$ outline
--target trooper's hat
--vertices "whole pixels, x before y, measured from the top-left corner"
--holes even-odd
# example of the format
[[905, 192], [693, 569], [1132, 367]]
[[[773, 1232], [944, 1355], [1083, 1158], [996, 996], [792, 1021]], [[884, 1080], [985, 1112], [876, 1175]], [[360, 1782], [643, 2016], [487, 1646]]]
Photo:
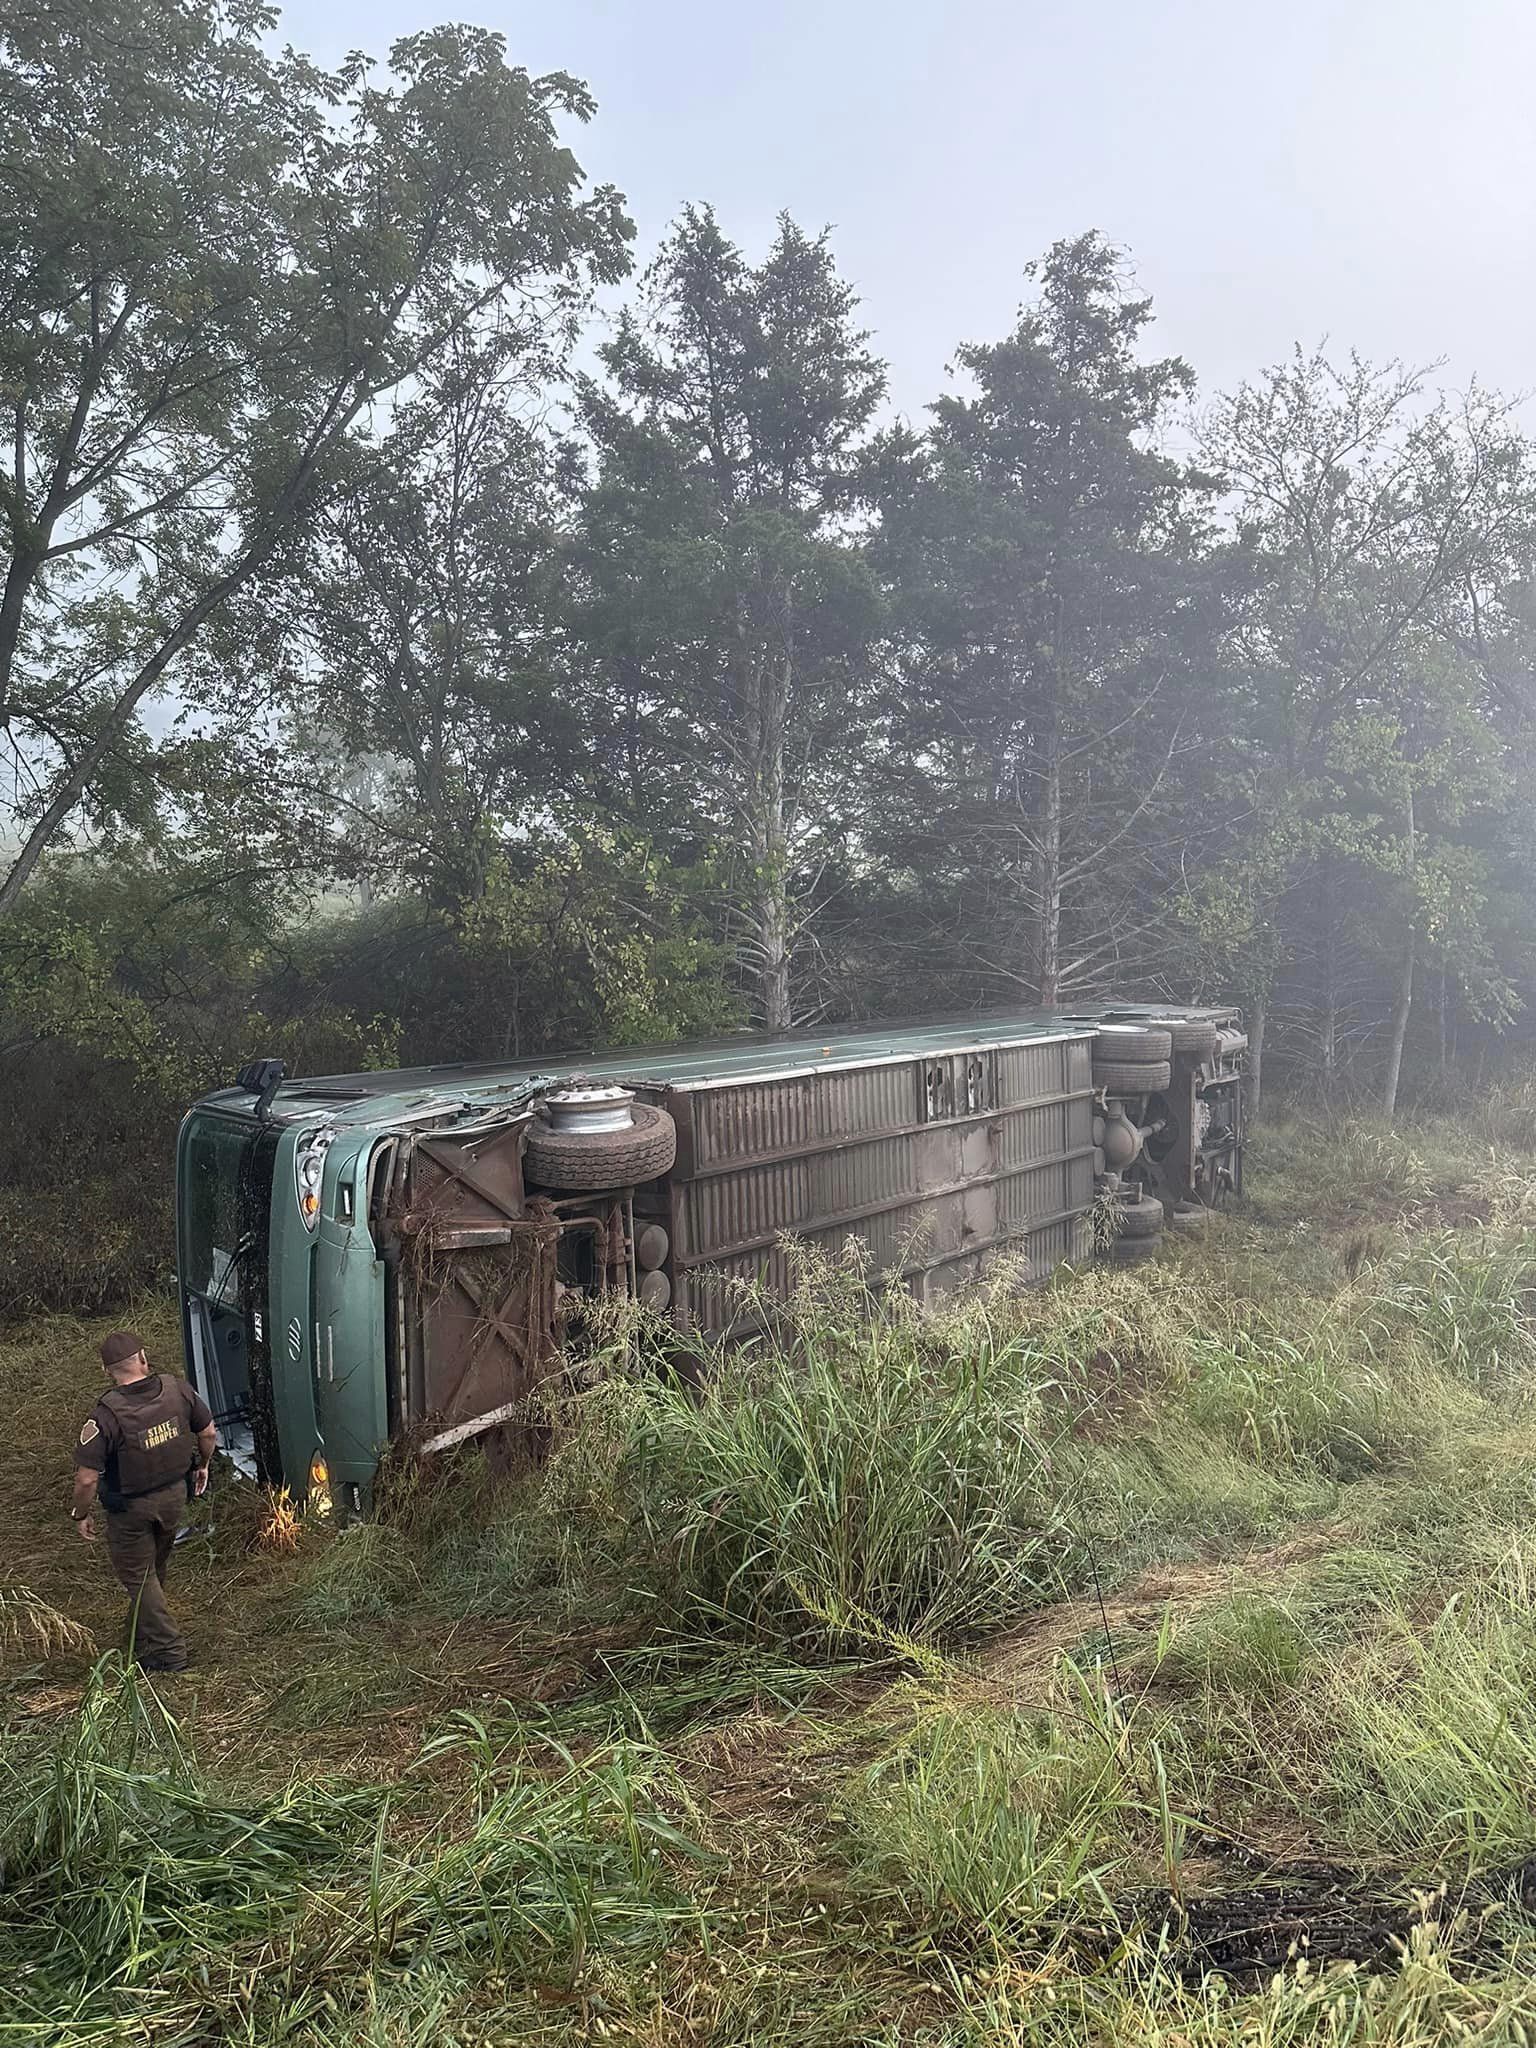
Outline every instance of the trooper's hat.
[[144, 1350], [142, 1339], [135, 1333], [125, 1330], [111, 1333], [103, 1341], [100, 1348], [101, 1356], [104, 1366], [110, 1368], [131, 1359]]

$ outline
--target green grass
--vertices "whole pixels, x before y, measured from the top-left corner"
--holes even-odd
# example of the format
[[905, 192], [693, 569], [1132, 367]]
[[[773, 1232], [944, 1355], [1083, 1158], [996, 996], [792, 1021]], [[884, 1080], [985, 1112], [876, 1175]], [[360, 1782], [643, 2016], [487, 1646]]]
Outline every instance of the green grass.
[[1377, 1353], [1389, 1358], [1406, 1340], [1428, 1351], [1442, 1371], [1485, 1392], [1507, 1391], [1519, 1399], [1527, 1395], [1536, 1358], [1536, 1256], [1523, 1232], [1505, 1235], [1481, 1227], [1418, 1239], [1386, 1262], [1377, 1279], [1372, 1332]]
[[[1106, 1696], [1101, 1679], [1069, 1666], [1069, 1713], [1024, 1715], [990, 1706], [919, 1703], [912, 1731], [850, 1787], [849, 1856], [852, 1881], [904, 1916], [914, 1916], [973, 1948], [1045, 1935], [1083, 1917], [1114, 1917], [1114, 1898], [1149, 1876], [1139, 1838], [1152, 1805], [1160, 1759], [1155, 1739], [1127, 1727]], [[1166, 1846], [1171, 1858], [1178, 1846], [1171, 1826]]]
[[1199, 1687], [1267, 1700], [1299, 1682], [1319, 1644], [1309, 1616], [1292, 1602], [1261, 1589], [1245, 1589], [1211, 1602], [1170, 1625], [1154, 1666], [1160, 1680], [1182, 1687]]
[[[306, 1525], [292, 1557], [263, 1550], [256, 1495], [221, 1482], [175, 1572], [201, 1670], [156, 1692], [95, 1657], [116, 1628], [116, 1592], [61, 1517], [72, 1431], [95, 1382], [92, 1329], [57, 1318], [0, 1345], [0, 1395], [18, 1425], [0, 1455], [16, 1582], [0, 1601], [0, 2046], [482, 2048], [484, 2044], [1015, 2044], [1225, 2048], [1536, 2040], [1530, 1935], [1517, 1912], [1457, 1920], [1453, 1903], [1476, 1875], [1536, 1851], [1536, 1358], [1528, 1230], [1536, 1217], [1536, 1084], [1516, 1083], [1388, 1134], [1368, 1125], [1283, 1123], [1259, 1133], [1251, 1206], [1137, 1270], [1093, 1269], [1019, 1297], [997, 1283], [924, 1318], [853, 1266], [807, 1261], [788, 1317], [720, 1364], [703, 1401], [646, 1368], [619, 1365], [553, 1409], [554, 1455], [540, 1474], [498, 1491], [473, 1455], [398, 1489], [386, 1518], [358, 1530]], [[1443, 1923], [1375, 1974], [1293, 1966], [1254, 1985], [1180, 1979], [1145, 1901], [1250, 1881], [1254, 1868], [1328, 1858], [1398, 1898], [1413, 1884], [1448, 1887]], [[154, 1303], [141, 1305], [162, 1351], [175, 1337]]]
[[1345, 1832], [1356, 1840], [1471, 1869], [1536, 1851], [1536, 1551], [1526, 1531], [1508, 1532], [1504, 1553], [1478, 1570], [1474, 1556], [1459, 1584], [1433, 1600], [1389, 1605], [1374, 1630], [1330, 1672], [1320, 1709], [1333, 1731], [1325, 1786]]
[[1082, 1550], [1070, 1489], [1051, 1468], [1050, 1450], [1063, 1425], [1050, 1409], [1050, 1373], [1026, 1339], [1008, 1329], [1000, 1303], [980, 1295], [929, 1320], [905, 1296], [868, 1289], [857, 1268], [806, 1259], [789, 1310], [763, 1339], [722, 1361], [708, 1399], [700, 1403], [641, 1366], [617, 1486], [656, 1566], [669, 1563], [682, 1611], [755, 1640], [884, 1646], [900, 1640], [952, 1641], [1013, 1620], [1058, 1593], [1079, 1571]]
[[0, 1805], [7, 1886], [0, 1912], [0, 1970], [13, 1992], [0, 2035], [38, 2045], [71, 2042], [98, 2028], [107, 2039], [206, 2040], [223, 1996], [226, 2022], [261, 2020], [259, 2039], [279, 2039], [392, 1982], [421, 1976], [458, 1989], [487, 1973], [508, 1986], [569, 1986], [595, 1957], [617, 1955], [632, 1969], [701, 1924], [678, 1875], [702, 1855], [681, 1824], [688, 1803], [666, 1762], [638, 1743], [611, 1742], [579, 1761], [549, 1742], [540, 1766], [502, 1759], [473, 1715], [456, 1714], [415, 1760], [431, 1785], [393, 1788], [300, 1778], [260, 1795], [223, 1788], [197, 1767], [161, 1702], [111, 1659], [93, 1675], [75, 1723], [57, 1742], [7, 1754]]

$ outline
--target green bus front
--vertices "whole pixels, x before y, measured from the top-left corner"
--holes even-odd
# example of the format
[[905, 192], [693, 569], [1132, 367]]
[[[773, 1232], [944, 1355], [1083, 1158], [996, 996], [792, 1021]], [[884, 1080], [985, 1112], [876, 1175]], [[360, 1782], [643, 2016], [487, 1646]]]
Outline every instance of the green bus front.
[[210, 1404], [226, 1451], [243, 1471], [319, 1505], [365, 1506], [379, 1455], [390, 1434], [385, 1319], [392, 1278], [369, 1230], [368, 1178], [378, 1134], [305, 1120], [259, 1121], [248, 1095], [233, 1090], [197, 1106], [183, 1122], [177, 1151], [178, 1266], [184, 1351], [191, 1376]]

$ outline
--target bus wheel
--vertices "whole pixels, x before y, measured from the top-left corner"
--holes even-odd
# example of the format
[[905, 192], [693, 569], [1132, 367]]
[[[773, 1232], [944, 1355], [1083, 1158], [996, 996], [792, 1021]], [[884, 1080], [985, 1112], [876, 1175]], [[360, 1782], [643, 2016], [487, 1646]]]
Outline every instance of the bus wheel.
[[626, 1128], [598, 1131], [556, 1131], [541, 1117], [529, 1126], [525, 1144], [524, 1162], [527, 1179], [545, 1188], [597, 1191], [632, 1186], [657, 1178], [670, 1170], [676, 1155], [676, 1128], [667, 1112], [657, 1107], [636, 1103], [630, 1109], [631, 1122]]

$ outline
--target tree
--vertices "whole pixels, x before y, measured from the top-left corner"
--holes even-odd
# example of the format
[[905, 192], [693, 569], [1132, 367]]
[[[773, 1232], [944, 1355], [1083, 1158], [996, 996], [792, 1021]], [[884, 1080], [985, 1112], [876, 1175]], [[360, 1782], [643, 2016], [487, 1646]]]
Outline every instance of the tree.
[[581, 197], [581, 171], [555, 133], [558, 118], [591, 114], [586, 89], [562, 73], [536, 79], [506, 63], [501, 38], [479, 30], [443, 27], [396, 42], [385, 79], [355, 56], [334, 75], [265, 43], [277, 17], [258, 0], [39, 0], [8, 12], [0, 32], [0, 511], [0, 718], [14, 766], [13, 854], [0, 885], [0, 915], [10, 912], [38, 863], [80, 813], [106, 815], [154, 764], [136, 720], [228, 601], [273, 566], [321, 501], [350, 436], [472, 326], [533, 338], [574, 315], [590, 282], [620, 276], [629, 227], [610, 188]]
[[[399, 874], [440, 907], [455, 909], [482, 896], [503, 835], [546, 826], [583, 794], [588, 734], [567, 674], [561, 639], [561, 521], [569, 496], [569, 454], [529, 411], [558, 363], [508, 353], [505, 337], [459, 334], [375, 447], [358, 449], [298, 560], [281, 611], [296, 627], [299, 698], [311, 730], [313, 785], [330, 799], [342, 866], [373, 879]], [[336, 757], [373, 766], [351, 789], [338, 788]]]
[[1210, 659], [1216, 594], [1202, 578], [1199, 549], [1206, 492], [1202, 479], [1158, 450], [1157, 437], [1191, 389], [1191, 373], [1178, 359], [1140, 360], [1151, 303], [1130, 293], [1121, 259], [1099, 234], [1056, 244], [1036, 270], [1039, 292], [1007, 341], [961, 348], [956, 363], [974, 389], [936, 401], [923, 439], [898, 431], [885, 443], [879, 552], [901, 632], [902, 710], [898, 717], [896, 858], [929, 880], [939, 921], [967, 933], [972, 969], [1049, 1007], [1120, 962], [1147, 918], [1146, 858], [1171, 846], [1166, 804], [1183, 751], [1199, 739], [1187, 720], [1188, 685]]
[[[1274, 971], [1291, 966], [1291, 1001], [1309, 1015], [1325, 1083], [1338, 1070], [1350, 1003], [1349, 978], [1386, 945], [1393, 957], [1385, 1003], [1376, 977], [1363, 989], [1365, 1030], [1387, 1011], [1380, 1101], [1393, 1115], [1421, 948], [1431, 936], [1430, 907], [1457, 866], [1465, 879], [1458, 917], [1471, 917], [1478, 897], [1471, 868], [1453, 858], [1453, 836], [1478, 793], [1493, 789], [1500, 747], [1489, 713], [1511, 690], [1504, 594], [1528, 560], [1536, 525], [1536, 498], [1528, 450], [1502, 401], [1475, 391], [1459, 407], [1427, 398], [1425, 375], [1351, 359], [1342, 367], [1298, 350], [1290, 361], [1219, 402], [1207, 427], [1204, 453], [1233, 491], [1241, 542], [1256, 571], [1233, 637], [1249, 826], [1233, 858], [1274, 876], [1268, 902], [1281, 939], [1269, 952]], [[1256, 991], [1261, 1030], [1269, 989]]]
[[586, 383], [584, 412], [599, 457], [578, 564], [587, 598], [581, 624], [592, 656], [615, 801], [671, 839], [720, 855], [731, 916], [761, 1022], [782, 1030], [795, 1015], [794, 958], [818, 905], [818, 879], [855, 800], [874, 596], [847, 533], [861, 443], [884, 390], [884, 374], [855, 323], [855, 298], [836, 273], [826, 234], [809, 238], [785, 215], [765, 261], [754, 267], [725, 237], [709, 209], [688, 209], [648, 274], [645, 316], [628, 311], [602, 353], [608, 384]]

